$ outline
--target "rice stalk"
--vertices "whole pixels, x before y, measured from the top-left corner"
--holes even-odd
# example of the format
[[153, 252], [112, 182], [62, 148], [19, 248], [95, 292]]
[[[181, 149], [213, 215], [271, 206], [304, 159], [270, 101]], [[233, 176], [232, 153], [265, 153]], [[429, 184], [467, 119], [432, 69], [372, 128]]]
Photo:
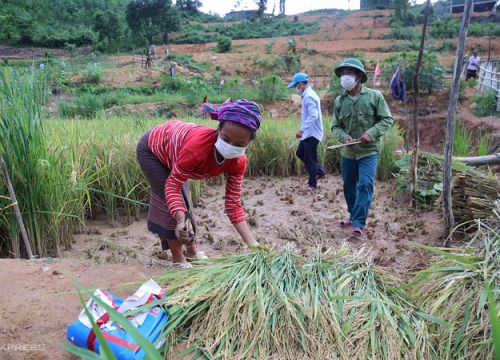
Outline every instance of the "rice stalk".
[[[210, 260], [186, 271], [167, 273], [157, 279], [165, 288], [169, 296], [167, 303], [171, 318], [164, 334], [195, 353], [218, 359], [246, 359], [250, 358], [293, 359], [328, 358], [343, 359], [431, 359], [433, 351], [423, 313], [401, 292], [390, 288], [397, 280], [378, 270], [365, 255], [344, 249], [331, 256], [306, 259], [296, 254], [290, 247], [280, 252], [262, 251]], [[172, 352], [172, 343], [167, 350]]]
[[443, 252], [433, 248], [428, 249], [443, 256], [438, 262], [428, 269], [421, 271], [416, 279], [417, 287], [413, 287], [414, 291], [413, 298], [428, 312], [446, 321], [445, 325], [437, 324], [432, 336], [439, 359], [470, 359], [485, 360], [494, 358], [492, 330], [492, 321], [488, 311], [488, 288], [493, 290], [491, 296], [496, 306], [496, 317], [500, 317], [500, 202], [497, 201], [491, 218], [484, 220], [476, 220], [477, 230], [469, 244], [464, 249], [454, 249], [453, 253]]
[[[70, 246], [71, 237], [76, 226], [82, 221], [80, 204], [83, 192], [72, 184], [69, 168], [60, 158], [57, 149], [55, 152], [49, 151], [48, 141], [42, 109], [45, 100], [46, 88], [44, 78], [37, 72], [26, 73], [17, 72], [5, 67], [0, 73], [0, 153], [4, 158], [12, 180], [32, 248], [36, 255], [60, 254], [62, 248]], [[10, 207], [0, 212], [0, 245], [2, 253], [8, 253], [17, 257], [24, 253], [19, 246], [19, 236], [14, 214]], [[4, 200], [0, 200], [0, 208], [2, 205]]]

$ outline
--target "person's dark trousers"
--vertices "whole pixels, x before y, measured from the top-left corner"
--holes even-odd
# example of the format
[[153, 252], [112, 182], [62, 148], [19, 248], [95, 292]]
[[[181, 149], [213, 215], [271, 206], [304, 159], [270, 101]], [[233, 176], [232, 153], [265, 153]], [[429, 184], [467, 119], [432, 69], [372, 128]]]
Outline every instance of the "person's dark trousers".
[[319, 142], [319, 140], [313, 137], [310, 137], [300, 141], [296, 154], [299, 158], [304, 164], [306, 168], [309, 175], [309, 179], [308, 184], [310, 187], [317, 188], [317, 176], [324, 176], [325, 172], [322, 166], [318, 162], [317, 150]]
[[368, 215], [368, 211], [370, 207], [373, 195], [374, 181], [376, 173], [378, 155], [371, 155], [357, 160], [353, 160], [343, 157], [341, 163], [341, 168], [344, 186], [344, 196], [347, 203], [348, 209], [352, 223], [352, 227], [357, 227], [364, 229]]

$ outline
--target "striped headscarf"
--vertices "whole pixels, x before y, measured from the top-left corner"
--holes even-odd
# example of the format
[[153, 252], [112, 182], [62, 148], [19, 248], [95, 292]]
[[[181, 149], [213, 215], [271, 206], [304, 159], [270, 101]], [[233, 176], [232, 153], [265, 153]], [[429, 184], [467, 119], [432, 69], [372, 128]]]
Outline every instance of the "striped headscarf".
[[227, 101], [220, 105], [216, 105], [209, 103], [205, 103], [201, 105], [200, 110], [203, 113], [209, 113], [212, 120], [237, 122], [253, 130], [258, 130], [262, 121], [260, 108], [257, 103], [244, 99], [240, 99], [233, 102]]

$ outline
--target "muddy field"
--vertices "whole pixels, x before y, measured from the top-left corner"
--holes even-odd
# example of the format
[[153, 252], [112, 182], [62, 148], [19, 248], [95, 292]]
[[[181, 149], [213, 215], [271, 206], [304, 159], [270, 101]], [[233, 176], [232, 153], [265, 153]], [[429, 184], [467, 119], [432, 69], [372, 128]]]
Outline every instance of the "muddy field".
[[[61, 346], [65, 341], [65, 327], [77, 318], [82, 307], [74, 291], [75, 281], [89, 288], [102, 287], [123, 296], [132, 293], [138, 285], [131, 282], [144, 280], [172, 269], [167, 254], [161, 251], [158, 239], [146, 230], [146, 221], [142, 218], [127, 225], [119, 224], [112, 226], [104, 222], [93, 222], [76, 235], [73, 249], [63, 254], [63, 259], [46, 258], [33, 261], [6, 259], [0, 259], [0, 275], [4, 280], [0, 297], [0, 344], [4, 345], [0, 352], [1, 359], [74, 359]], [[366, 247], [379, 265], [390, 267], [402, 277], [428, 264], [430, 255], [412, 246], [411, 241], [438, 245], [442, 226], [439, 212], [415, 214], [407, 210], [406, 200], [398, 196], [394, 183], [377, 183], [366, 238], [362, 240], [350, 238], [350, 230], [339, 227], [339, 222], [346, 214], [340, 177], [330, 175], [321, 183], [319, 192], [303, 192], [306, 177], [246, 179], [244, 186], [244, 203], [253, 232], [259, 241], [271, 247], [280, 248], [288, 242], [293, 242], [302, 254], [327, 253], [345, 243], [355, 248]], [[224, 185], [204, 185], [202, 200], [196, 210], [200, 224], [199, 247], [212, 257], [246, 251], [223, 211]]]

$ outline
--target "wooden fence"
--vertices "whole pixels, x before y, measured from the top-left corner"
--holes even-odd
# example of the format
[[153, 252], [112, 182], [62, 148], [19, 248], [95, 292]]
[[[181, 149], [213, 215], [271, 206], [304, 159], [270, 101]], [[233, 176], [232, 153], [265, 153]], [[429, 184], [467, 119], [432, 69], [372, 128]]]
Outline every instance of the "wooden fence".
[[479, 77], [477, 81], [477, 85], [479, 92], [483, 93], [491, 91], [495, 92], [496, 96], [497, 105], [496, 110], [500, 112], [500, 58], [489, 60], [485, 65], [480, 66], [479, 73]]

